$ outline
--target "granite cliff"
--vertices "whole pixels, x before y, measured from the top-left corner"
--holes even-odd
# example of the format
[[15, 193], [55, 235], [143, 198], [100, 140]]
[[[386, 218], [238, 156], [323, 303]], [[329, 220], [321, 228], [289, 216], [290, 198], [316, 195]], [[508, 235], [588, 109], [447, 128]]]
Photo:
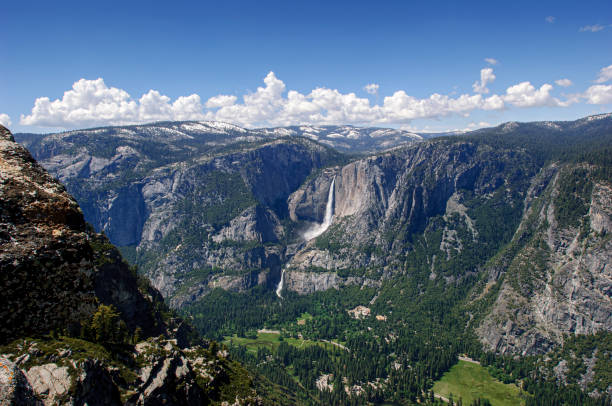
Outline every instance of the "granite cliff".
[[612, 245], [609, 238], [612, 227], [612, 190], [610, 182], [592, 174], [597, 168], [583, 165], [553, 166], [545, 168], [532, 184], [522, 221], [511, 243], [489, 268], [488, 285], [500, 284], [500, 291], [492, 307], [477, 331], [486, 348], [504, 353], [533, 354], [549, 350], [562, 343], [567, 334], [593, 334], [600, 331], [612, 331]]

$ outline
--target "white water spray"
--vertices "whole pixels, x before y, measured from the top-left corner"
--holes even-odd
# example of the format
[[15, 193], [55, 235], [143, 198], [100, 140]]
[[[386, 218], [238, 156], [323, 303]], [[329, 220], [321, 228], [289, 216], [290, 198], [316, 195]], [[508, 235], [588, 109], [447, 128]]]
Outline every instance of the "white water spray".
[[276, 293], [278, 297], [282, 299], [282, 297], [281, 293], [283, 288], [284, 282], [284, 276], [285, 270], [283, 269], [281, 274], [281, 278], [276, 290]]
[[335, 177], [334, 177], [330, 186], [326, 207], [324, 219], [322, 223], [314, 226], [308, 230], [305, 231], [303, 235], [304, 239], [307, 241], [317, 237], [323, 233], [328, 229], [331, 224], [333, 219], [334, 197], [334, 193]]

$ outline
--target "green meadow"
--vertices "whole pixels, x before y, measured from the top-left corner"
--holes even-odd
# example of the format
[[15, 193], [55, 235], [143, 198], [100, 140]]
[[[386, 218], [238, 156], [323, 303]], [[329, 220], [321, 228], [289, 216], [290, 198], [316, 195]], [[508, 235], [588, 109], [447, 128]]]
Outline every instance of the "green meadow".
[[461, 397], [464, 405], [469, 404], [473, 401], [479, 398], [488, 399], [493, 406], [509, 406], [522, 405], [525, 403], [519, 387], [513, 384], [504, 384], [490, 375], [486, 368], [480, 365], [473, 363], [459, 360], [458, 364], [454, 365], [441, 379], [434, 384], [434, 393], [449, 398], [451, 393], [455, 402]]
[[256, 353], [258, 348], [266, 348], [272, 351], [275, 351], [282, 341], [297, 348], [304, 348], [309, 346], [318, 345], [330, 351], [335, 348], [335, 346], [326, 342], [309, 340], [305, 339], [289, 338], [285, 337], [281, 338], [281, 335], [277, 333], [262, 333], [257, 333], [257, 338], [249, 338], [233, 336], [226, 336], [223, 343], [228, 346], [232, 345], [236, 346], [241, 345], [246, 347], [248, 352]]

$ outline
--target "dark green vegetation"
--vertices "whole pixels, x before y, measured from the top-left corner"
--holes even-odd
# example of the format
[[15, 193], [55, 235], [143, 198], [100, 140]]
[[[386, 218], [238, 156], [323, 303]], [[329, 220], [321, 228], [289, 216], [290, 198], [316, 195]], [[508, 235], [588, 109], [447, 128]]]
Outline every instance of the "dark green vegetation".
[[[422, 399], [434, 381], [456, 361], [457, 354], [479, 348], [475, 341], [463, 332], [465, 317], [456, 313], [448, 314], [449, 306], [463, 296], [460, 290], [449, 292], [432, 283], [425, 290], [426, 294], [419, 295], [416, 291], [422, 288], [409, 283], [408, 277], [405, 282], [384, 287], [372, 308], [372, 314], [387, 315], [387, 321], [377, 320], [372, 316], [361, 320], [350, 317], [346, 310], [361, 304], [367, 304], [376, 294], [375, 290], [350, 287], [340, 291], [332, 290], [303, 297], [288, 292], [281, 303], [272, 292], [256, 289], [247, 295], [216, 290], [196, 304], [187, 308], [188, 313], [195, 315], [193, 323], [207, 335], [217, 338], [219, 333], [249, 337], [257, 327], [279, 328], [284, 339], [276, 346], [259, 341], [258, 352], [253, 352], [254, 341], [236, 340], [230, 348], [236, 358], [275, 382], [306, 393], [323, 404], [350, 404], [354, 402], [391, 400], [395, 402]], [[334, 390], [328, 393], [317, 391], [316, 382], [323, 374], [346, 377], [348, 382], [336, 381]], [[300, 346], [289, 339], [298, 337], [314, 341], [333, 340], [345, 346], [348, 350], [338, 346]], [[363, 393], [358, 389], [349, 397], [344, 390], [343, 385], [362, 387]], [[305, 311], [313, 315], [312, 319], [300, 318]], [[423, 297], [415, 302], [411, 297]], [[268, 360], [263, 368], [261, 360]]]
[[[534, 356], [517, 358], [509, 356], [497, 357], [492, 354], [487, 354], [480, 359], [493, 376], [505, 383], [514, 383], [521, 386], [530, 395], [526, 400], [526, 405], [610, 405], [610, 397], [590, 397], [588, 393], [598, 392], [603, 393], [611, 382], [612, 372], [610, 357], [612, 353], [612, 333], [606, 332], [601, 332], [594, 335], [577, 335], [568, 337], [564, 345], [543, 356]], [[584, 390], [580, 387], [580, 381], [587, 370], [593, 375], [593, 379]], [[596, 363], [592, 362], [594, 355], [600, 354]], [[568, 368], [559, 368], [560, 363]]]

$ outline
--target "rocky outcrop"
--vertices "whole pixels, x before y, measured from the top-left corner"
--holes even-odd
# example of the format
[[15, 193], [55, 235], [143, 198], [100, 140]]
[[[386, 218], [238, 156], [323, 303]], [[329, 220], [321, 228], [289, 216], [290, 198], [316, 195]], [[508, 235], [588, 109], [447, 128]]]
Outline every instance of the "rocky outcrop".
[[42, 406], [43, 404], [36, 396], [30, 384], [21, 369], [14, 363], [3, 357], [0, 357], [0, 404], [10, 406]]
[[[213, 348], [191, 347], [180, 349], [174, 339], [155, 338], [136, 344], [131, 352], [121, 352], [121, 363], [115, 357], [107, 356], [101, 347], [73, 340], [69, 341], [22, 341], [8, 347], [13, 352], [0, 357], [0, 397], [3, 405], [87, 405], [96, 406], [125, 405], [199, 405], [231, 400], [235, 402], [237, 396], [241, 405], [260, 405], [262, 400], [250, 387], [232, 387], [232, 370], [240, 370], [240, 366], [227, 359], [227, 354]], [[53, 346], [67, 346], [60, 351], [54, 351]], [[102, 358], [91, 357], [83, 359], [83, 355], [94, 355]]]
[[45, 333], [52, 330], [79, 332], [82, 321], [91, 317], [99, 302], [117, 307], [132, 332], [138, 325], [146, 335], [160, 334], [163, 330], [163, 322], [153, 314], [154, 302], [162, 300], [159, 294], [148, 288], [139, 287], [138, 278], [108, 241], [88, 228], [76, 202], [57, 181], [35, 162], [26, 150], [14, 141], [6, 129], [1, 128], [0, 140], [0, 238], [0, 287], [4, 293], [0, 300], [1, 308], [0, 313], [2, 337], [3, 342], [25, 334]]
[[28, 380], [31, 384], [34, 391], [38, 396], [42, 397], [45, 405], [50, 406], [62, 403], [64, 397], [69, 397], [68, 394], [72, 384], [67, 366], [59, 366], [54, 363], [31, 367], [27, 373]]
[[278, 243], [283, 237], [284, 230], [280, 222], [278, 217], [272, 210], [266, 209], [258, 205], [249, 208], [243, 212], [237, 217], [231, 220], [229, 225], [223, 228], [216, 234], [212, 238], [214, 242], [221, 243], [225, 241], [235, 241], [246, 242], [255, 241], [259, 243]]
[[[144, 343], [136, 347], [138, 355], [147, 359], [147, 365], [139, 370], [139, 379], [141, 383], [138, 394], [131, 397], [130, 402], [137, 405], [144, 405], [154, 403], [163, 404], [172, 403], [184, 405], [200, 405], [205, 403], [208, 399], [204, 391], [196, 382], [197, 376], [194, 372], [192, 364], [184, 354], [172, 350], [166, 355], [147, 355], [147, 349], [150, 353], [151, 343]], [[202, 373], [202, 376], [207, 378], [212, 375], [205, 371], [197, 371]], [[202, 358], [197, 360], [202, 363]]]
[[96, 359], [89, 359], [73, 363], [78, 375], [72, 382], [73, 393], [71, 397], [75, 400], [72, 402], [78, 404], [99, 405], [121, 405], [121, 395], [118, 386], [113, 379], [112, 374], [117, 372], [117, 371], [107, 367], [104, 363]]
[[29, 334], [59, 328], [78, 328], [80, 320], [90, 315], [95, 308], [93, 251], [89, 245], [84, 220], [76, 202], [45, 170], [36, 163], [27, 151], [13, 140], [11, 135], [5, 128], [0, 127], [0, 232], [0, 289], [3, 293], [0, 297], [0, 333], [3, 343], [22, 334]]
[[285, 271], [284, 288], [290, 291], [293, 291], [299, 294], [311, 294], [318, 291], [324, 291], [330, 289], [338, 289], [345, 286], [353, 285], [373, 287], [379, 287], [382, 283], [378, 280], [374, 280], [363, 277], [350, 276], [346, 277], [342, 277], [334, 272], [313, 272], [291, 271]]
[[[482, 342], [490, 349], [502, 353], [534, 354], [544, 352], [563, 342], [564, 334], [593, 334], [599, 331], [612, 331], [612, 304], [610, 300], [612, 289], [612, 247], [609, 236], [612, 231], [612, 188], [608, 182], [594, 181], [585, 193], [567, 196], [568, 188], [563, 186], [571, 182], [590, 183], [589, 168], [569, 166], [555, 172], [546, 189], [540, 189], [538, 197], [532, 200], [510, 249], [515, 249], [505, 264], [490, 274], [492, 278], [504, 277], [502, 287], [493, 307], [477, 330]], [[574, 207], [570, 214], [576, 216], [575, 223], [562, 216], [567, 197], [572, 202], [584, 201], [584, 215], [580, 215], [580, 207]]]

